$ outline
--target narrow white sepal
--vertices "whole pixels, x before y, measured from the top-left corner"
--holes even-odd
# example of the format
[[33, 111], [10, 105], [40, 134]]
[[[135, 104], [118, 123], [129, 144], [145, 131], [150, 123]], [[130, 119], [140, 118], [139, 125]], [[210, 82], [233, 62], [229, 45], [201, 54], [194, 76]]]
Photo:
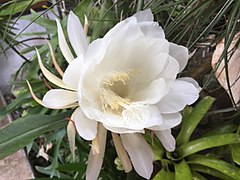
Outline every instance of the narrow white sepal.
[[67, 126], [67, 133], [70, 149], [71, 153], [73, 157], [73, 161], [75, 161], [75, 151], [76, 147], [75, 144], [75, 140], [76, 132], [75, 127], [73, 123], [74, 122], [69, 121], [68, 125]]
[[97, 154], [93, 154], [93, 149], [91, 149], [88, 159], [88, 163], [86, 173], [86, 180], [95, 180], [97, 179], [101, 169], [103, 161], [103, 159], [105, 151], [107, 130], [105, 129], [101, 123], [99, 123], [98, 128], [99, 147], [99, 153]]
[[87, 42], [83, 27], [82, 26], [80, 21], [78, 17], [71, 11], [70, 11], [68, 19], [67, 28], [68, 36], [71, 44], [77, 56], [84, 54], [87, 48]]
[[56, 19], [57, 27], [58, 34], [58, 38], [59, 46], [63, 55], [68, 63], [70, 63], [74, 58], [69, 48], [63, 32], [61, 25], [59, 21], [59, 20]]
[[116, 150], [119, 158], [122, 164], [122, 166], [125, 172], [127, 173], [131, 171], [132, 170], [132, 166], [130, 160], [124, 147], [122, 143], [121, 139], [118, 134], [112, 132], [112, 136], [115, 147]]
[[29, 82], [26, 80], [27, 83], [31, 94], [35, 101], [41, 105], [47, 108], [54, 109], [63, 109], [70, 108], [78, 106], [78, 104], [76, 103], [71, 104], [64, 106], [54, 107], [56, 108], [51, 107], [46, 104], [40, 99], [35, 95]]
[[84, 32], [86, 37], [87, 37], [88, 31], [88, 19], [86, 15], [84, 15], [85, 22], [84, 25]]
[[62, 70], [58, 64], [55, 58], [52, 47], [50, 43], [51, 42], [48, 42], [49, 50], [50, 48], [50, 52], [52, 59], [52, 63], [53, 61], [54, 66], [57, 71], [61, 76], [62, 78], [64, 74]]
[[58, 86], [62, 88], [68, 89], [71, 90], [77, 90], [75, 89], [74, 89], [68, 86], [59, 78], [53, 74], [48, 70], [45, 68], [43, 64], [39, 53], [37, 49], [36, 48], [36, 52], [38, 60], [38, 61], [40, 68], [44, 75], [49, 81]]

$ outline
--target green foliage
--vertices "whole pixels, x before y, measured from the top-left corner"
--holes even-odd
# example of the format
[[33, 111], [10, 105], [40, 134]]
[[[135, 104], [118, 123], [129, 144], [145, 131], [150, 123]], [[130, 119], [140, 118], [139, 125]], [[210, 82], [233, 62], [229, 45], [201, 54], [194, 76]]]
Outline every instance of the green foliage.
[[[201, 121], [204, 116], [213, 104], [214, 99], [206, 96], [193, 108], [186, 107], [183, 114], [183, 120], [182, 124], [181, 129], [176, 140], [177, 146], [175, 151], [171, 153], [170, 152], [166, 152], [167, 159], [159, 159], [162, 163], [162, 168], [157, 174], [154, 178], [156, 180], [164, 178], [168, 174], [170, 174], [169, 170], [165, 170], [174, 164], [174, 169], [173, 173], [175, 174], [175, 179], [205, 179], [204, 174], [208, 174], [222, 179], [239, 179], [240, 169], [234, 165], [220, 159], [224, 156], [228, 155], [232, 155], [233, 160], [237, 163], [239, 162], [239, 150], [240, 138], [239, 134], [235, 133], [237, 129], [235, 125], [231, 124], [214, 129], [202, 135], [203, 136], [196, 139], [190, 138], [190, 137]], [[218, 151], [214, 151], [214, 148], [224, 148], [224, 153]], [[230, 146], [231, 148], [226, 149], [227, 146]], [[164, 164], [163, 162], [169, 162]], [[206, 152], [204, 154], [204, 149]], [[206, 151], [207, 149], [210, 151]]]
[[68, 113], [64, 113], [56, 115], [57, 116], [49, 115], [33, 115], [21, 118], [7, 126], [0, 131], [0, 159], [1, 159], [13, 153], [22, 148], [31, 142], [42, 134], [49, 131], [58, 129], [63, 127], [66, 126], [67, 122], [66, 117], [70, 116], [69, 111]]
[[198, 103], [196, 107], [192, 110], [188, 109], [188, 108], [185, 110], [184, 119], [183, 121], [181, 130], [177, 138], [177, 141], [178, 145], [181, 145], [188, 142], [197, 125], [198, 125], [200, 121], [206, 113], [211, 106], [214, 101], [214, 98], [207, 96], [202, 99], [200, 103]]

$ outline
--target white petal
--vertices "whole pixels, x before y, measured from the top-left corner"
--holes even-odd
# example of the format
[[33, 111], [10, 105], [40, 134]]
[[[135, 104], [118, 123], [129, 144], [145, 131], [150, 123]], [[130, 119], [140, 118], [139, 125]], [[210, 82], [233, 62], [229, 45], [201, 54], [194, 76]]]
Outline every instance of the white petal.
[[78, 106], [78, 104], [76, 103], [70, 104], [65, 106], [61, 106], [53, 108], [48, 106], [49, 105], [44, 104], [44, 102], [35, 95], [29, 82], [27, 81], [28, 86], [31, 94], [35, 101], [41, 105], [48, 108], [57, 109], [63, 109], [70, 108]]
[[80, 22], [78, 17], [71, 11], [70, 11], [68, 19], [67, 29], [68, 33], [68, 36], [72, 46], [77, 56], [81, 54], [84, 54], [87, 48], [87, 42], [86, 38], [81, 22]]
[[148, 22], [142, 22], [138, 24], [140, 28], [144, 34], [147, 38], [165, 38], [165, 35], [163, 30], [161, 26], [158, 26], [160, 25], [156, 22], [152, 22], [146, 21]]
[[154, 132], [163, 145], [167, 151], [171, 152], [175, 150], [175, 148], [176, 142], [174, 137], [172, 136], [171, 131], [169, 128], [168, 130], [160, 131], [154, 131]]
[[179, 79], [175, 80], [171, 86], [167, 95], [166, 95], [156, 104], [160, 110], [161, 113], [172, 113], [181, 111], [187, 105], [189, 105], [193, 103], [198, 99], [199, 95], [199, 90], [191, 83], [185, 81], [177, 80]]
[[107, 129], [113, 132], [118, 133], [123, 133], [144, 132], [144, 128], [150, 127], [155, 125], [159, 125], [162, 123], [162, 119], [161, 114], [160, 114], [158, 109], [154, 106], [148, 105], [136, 105], [135, 113], [134, 114], [130, 114], [129, 117], [124, 119], [122, 115], [117, 114], [109, 112], [104, 112], [101, 107], [97, 102], [92, 102], [90, 103], [84, 100], [80, 102], [80, 104], [81, 108], [86, 116], [91, 119], [95, 119], [97, 121], [102, 122]]
[[149, 109], [149, 113], [150, 115], [145, 126], [145, 128], [148, 128], [154, 126], [161, 126], [163, 123], [164, 118], [162, 116], [159, 110], [156, 106], [152, 105], [150, 105], [148, 109]]
[[158, 102], [167, 92], [168, 89], [164, 80], [165, 79], [160, 78], [151, 82], [151, 84], [147, 87], [136, 92], [131, 98], [132, 101], [136, 101], [149, 104], [154, 104]]
[[165, 79], [166, 83], [172, 83], [173, 80], [175, 80], [179, 71], [179, 64], [175, 59], [170, 56], [168, 56], [168, 59], [166, 64], [164, 68], [163, 69], [163, 70], [159, 75], [158, 77]]
[[146, 9], [146, 10], [141, 11], [135, 14], [134, 15], [135, 18], [136, 16], [137, 22], [151, 21], [155, 20], [154, 19], [153, 15], [150, 9]]
[[177, 79], [180, 80], [188, 82], [194, 85], [198, 90], [199, 92], [203, 89], [199, 86], [198, 82], [193, 79], [194, 78], [188, 77], [182, 77]]
[[63, 82], [70, 87], [74, 88], [75, 89], [79, 88], [78, 87], [81, 71], [81, 70], [83, 63], [83, 57], [84, 56], [80, 55], [70, 63], [64, 73], [63, 78]]
[[[142, 83], [151, 81], [157, 78], [159, 74], [163, 71], [164, 67], [167, 62], [168, 58], [169, 43], [164, 39], [146, 39], [136, 32], [132, 32], [124, 35], [124, 38], [115, 38], [111, 40], [109, 46], [101, 63], [95, 71], [95, 73], [99, 76], [104, 73], [106, 74], [110, 72], [127, 68], [136, 71], [136, 74], [134, 74], [134, 81], [137, 82]], [[127, 48], [119, 48], [119, 41], [121, 41], [122, 46]], [[136, 36], [134, 40], [134, 36]]]
[[63, 32], [60, 22], [57, 20], [56, 19], [58, 34], [58, 40], [59, 46], [63, 55], [68, 63], [70, 63], [74, 58], [69, 48]]
[[73, 157], [73, 160], [75, 160], [75, 148], [76, 148], [75, 144], [75, 140], [76, 132], [75, 127], [73, 123], [74, 122], [69, 121], [68, 125], [67, 126], [67, 133], [70, 149], [71, 153]]
[[142, 129], [143, 130], [136, 130], [127, 128], [123, 128], [119, 127], [108, 126], [108, 124], [103, 124], [105, 128], [112, 132], [121, 134], [126, 133], [143, 133], [146, 132]]
[[159, 131], [170, 129], [180, 124], [182, 119], [182, 117], [180, 113], [173, 113], [171, 114], [162, 114], [162, 118], [163, 120], [162, 124], [153, 126], [151, 127], [149, 127], [149, 129]]
[[37, 49], [36, 48], [37, 58], [38, 56], [38, 61], [40, 68], [44, 75], [49, 81], [58, 86], [62, 88], [68, 89], [71, 90], [76, 90], [68, 86], [59, 78], [53, 74], [48, 70], [45, 68], [43, 64], [39, 53]]
[[94, 101], [98, 95], [99, 91], [99, 85], [102, 74], [102, 72], [100, 77], [94, 73], [95, 67], [97, 65], [98, 65], [103, 58], [105, 54], [105, 52], [108, 47], [108, 41], [106, 41], [102, 39], [97, 39], [90, 44], [84, 57], [84, 64], [82, 69], [80, 73], [81, 79], [79, 80], [81, 80], [78, 85], [79, 93], [80, 91], [79, 95], [80, 99], [83, 96], [89, 100], [90, 101]]
[[45, 94], [43, 98], [43, 102], [47, 107], [55, 109], [70, 105], [77, 102], [77, 94], [76, 92], [60, 89], [54, 89], [50, 90]]
[[179, 62], [180, 67], [179, 72], [180, 72], [186, 67], [188, 60], [188, 49], [186, 47], [172, 43], [170, 43], [169, 52], [169, 54]]
[[73, 119], [75, 123], [76, 128], [79, 135], [86, 140], [92, 140], [96, 137], [97, 129], [97, 121], [89, 119], [86, 117], [80, 108], [78, 108], [74, 111], [73, 118]]
[[86, 173], [86, 180], [95, 180], [97, 179], [101, 169], [103, 161], [103, 159], [105, 151], [106, 141], [107, 133], [106, 129], [101, 125], [103, 124], [99, 124], [98, 128], [98, 132], [99, 144], [100, 145], [99, 149], [99, 153], [97, 154], [93, 154], [93, 147], [91, 150], [88, 159], [88, 163]]
[[122, 142], [129, 155], [135, 170], [141, 176], [149, 180], [153, 171], [153, 153], [149, 145], [146, 141], [141, 134], [134, 133], [132, 134], [121, 134]]
[[105, 34], [104, 39], [110, 39], [114, 37], [115, 36], [123, 36], [121, 35], [126, 34], [127, 31], [131, 31], [129, 32], [136, 30], [137, 27], [139, 31], [140, 29], [138, 28], [137, 19], [134, 17], [130, 17], [118, 23], [111, 29]]
[[[90, 119], [94, 119], [100, 122], [105, 123], [111, 126], [114, 125], [116, 125], [118, 127], [122, 127], [123, 123], [122, 118], [121, 116], [113, 113], [107, 112], [109, 111], [104, 112], [102, 109], [101, 105], [96, 101], [91, 103], [87, 101], [84, 99], [82, 99], [80, 103], [80, 106], [85, 115]], [[113, 120], [114, 118], [114, 122]]]

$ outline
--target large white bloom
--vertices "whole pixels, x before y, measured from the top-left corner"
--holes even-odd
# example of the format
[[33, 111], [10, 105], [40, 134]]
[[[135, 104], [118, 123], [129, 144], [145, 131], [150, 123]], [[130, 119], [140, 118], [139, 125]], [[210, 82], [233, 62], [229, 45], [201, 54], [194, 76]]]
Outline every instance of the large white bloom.
[[51, 81], [63, 89], [58, 89], [50, 90], [44, 97], [42, 103], [44, 106], [55, 109], [76, 106], [77, 101], [79, 106], [74, 112], [72, 118], [75, 123], [77, 131], [81, 137], [87, 140], [99, 139], [100, 149], [95, 158], [92, 150], [89, 160], [89, 166], [95, 166], [87, 169], [87, 179], [95, 179], [100, 170], [102, 160], [100, 160], [104, 153], [106, 134], [104, 128], [120, 135], [122, 144], [127, 151], [134, 167], [138, 174], [146, 178], [150, 178], [153, 168], [153, 154], [151, 148], [145, 140], [142, 135], [147, 129], [154, 132], [165, 148], [169, 151], [175, 150], [175, 140], [171, 133], [171, 129], [179, 124], [182, 118], [179, 112], [187, 105], [194, 103], [199, 98], [199, 88], [197, 82], [190, 78], [177, 78], [177, 74], [183, 70], [187, 63], [188, 59], [188, 51], [185, 47], [170, 43], [166, 40], [162, 29], [157, 22], [153, 22], [153, 16], [150, 10], [144, 10], [125, 20], [120, 22], [103, 37], [92, 42], [88, 45], [79, 19], [71, 12], [69, 16], [67, 29], [70, 42], [77, 56], [75, 59], [66, 42], [60, 23], [58, 23], [58, 29], [59, 45], [64, 56], [69, 63], [69, 65], [64, 73], [62, 80], [51, 74], [44, 68], [39, 55], [39, 64], [45, 76]]

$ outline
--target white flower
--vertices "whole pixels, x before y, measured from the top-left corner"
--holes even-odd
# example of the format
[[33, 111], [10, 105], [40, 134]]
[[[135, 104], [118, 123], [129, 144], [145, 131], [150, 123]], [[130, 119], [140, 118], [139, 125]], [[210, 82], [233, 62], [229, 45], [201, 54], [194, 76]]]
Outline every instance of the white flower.
[[64, 89], [56, 89], [48, 91], [41, 102], [44, 106], [55, 109], [64, 108], [79, 105], [74, 112], [72, 118], [75, 123], [77, 131], [81, 137], [87, 140], [98, 140], [99, 148], [96, 152], [92, 149], [89, 159], [87, 174], [87, 179], [96, 179], [100, 170], [105, 147], [106, 133], [104, 128], [120, 135], [122, 144], [127, 151], [133, 165], [138, 174], [148, 179], [151, 177], [153, 166], [153, 153], [150, 147], [141, 134], [147, 129], [154, 132], [165, 148], [169, 151], [175, 150], [175, 140], [171, 133], [171, 129], [179, 124], [182, 118], [180, 112], [185, 106], [193, 103], [199, 98], [199, 86], [192, 78], [177, 78], [177, 74], [185, 68], [188, 60], [188, 51], [185, 47], [170, 43], [166, 40], [162, 29], [157, 22], [153, 22], [153, 15], [149, 9], [140, 12], [129, 18], [120, 22], [103, 37], [92, 42], [88, 45], [80, 22], [76, 16], [71, 12], [69, 16], [67, 29], [70, 42], [77, 56], [75, 60], [68, 46], [59, 23], [58, 28], [59, 45], [64, 56], [69, 63], [69, 65], [64, 73], [62, 80], [58, 78], [45, 69], [39, 55], [39, 64], [45, 76], [52, 82]]

